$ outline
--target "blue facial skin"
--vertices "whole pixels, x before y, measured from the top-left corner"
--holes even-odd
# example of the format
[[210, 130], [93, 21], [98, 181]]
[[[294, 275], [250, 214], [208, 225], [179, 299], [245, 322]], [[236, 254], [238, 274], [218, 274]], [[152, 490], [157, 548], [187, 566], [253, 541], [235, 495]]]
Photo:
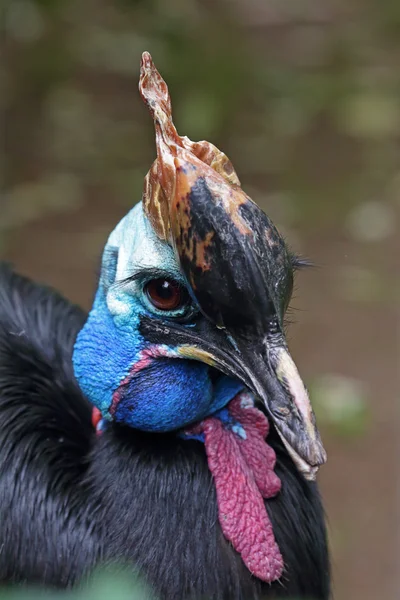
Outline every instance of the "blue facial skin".
[[[155, 275], [150, 275], [151, 270], [161, 271], [165, 277], [184, 283], [171, 247], [157, 238], [145, 216], [140, 203], [124, 218], [111, 235], [105, 248], [99, 286], [91, 312], [85, 325], [77, 337], [73, 357], [75, 375], [82, 390], [88, 398], [101, 412], [104, 418], [124, 423], [136, 429], [159, 432], [177, 430], [200, 420], [224, 407], [244, 387], [240, 382], [222, 375], [213, 384], [210, 378], [210, 368], [204, 363], [177, 357], [177, 347], [155, 346], [142, 337], [139, 331], [140, 317], [143, 313], [156, 319], [167, 316], [171, 318], [182, 316], [182, 309], [167, 314], [153, 307], [143, 292], [143, 285]], [[143, 352], [159, 355], [143, 363]], [[116, 392], [118, 401], [113, 403]], [[189, 320], [186, 326], [191, 327]]]

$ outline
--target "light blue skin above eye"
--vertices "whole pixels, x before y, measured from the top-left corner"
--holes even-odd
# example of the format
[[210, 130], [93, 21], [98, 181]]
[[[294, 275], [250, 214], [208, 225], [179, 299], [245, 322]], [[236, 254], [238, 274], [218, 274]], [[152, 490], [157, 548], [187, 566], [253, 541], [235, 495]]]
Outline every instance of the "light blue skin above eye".
[[[184, 283], [171, 247], [157, 238], [139, 203], [120, 223], [110, 236], [104, 251], [100, 281], [93, 306], [85, 325], [77, 337], [73, 358], [75, 375], [82, 390], [88, 398], [102, 413], [104, 417], [147, 431], [168, 431], [182, 428], [211, 414], [225, 406], [243, 387], [242, 383], [222, 375], [214, 386], [210, 379], [208, 366], [200, 362], [173, 357], [177, 350], [174, 346], [153, 346], [139, 333], [140, 315], [151, 315], [156, 319], [165, 314], [155, 309], [143, 298], [143, 284], [141, 279], [126, 283], [120, 283], [128, 278], [152, 268], [165, 271], [165, 276]], [[143, 356], [143, 351], [160, 350], [169, 357], [155, 359], [136, 372], [138, 362]], [[118, 403], [114, 403], [111, 417], [110, 411], [117, 394]]]

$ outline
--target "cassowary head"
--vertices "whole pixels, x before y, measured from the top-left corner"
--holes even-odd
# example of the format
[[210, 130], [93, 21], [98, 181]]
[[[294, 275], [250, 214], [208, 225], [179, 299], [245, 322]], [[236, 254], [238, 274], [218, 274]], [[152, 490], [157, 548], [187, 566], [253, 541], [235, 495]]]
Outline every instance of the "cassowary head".
[[145, 53], [142, 60], [140, 91], [154, 119], [157, 145], [157, 158], [146, 178], [143, 200], [130, 211], [111, 234], [104, 251], [100, 281], [94, 304], [86, 324], [78, 337], [74, 354], [75, 373], [81, 388], [106, 419], [151, 432], [183, 430], [222, 409], [243, 389], [249, 390], [265, 407], [293, 460], [306, 478], [313, 479], [319, 465], [326, 460], [307, 393], [286, 345], [283, 325], [284, 315], [291, 297], [296, 261], [279, 233], [267, 216], [241, 189], [239, 180], [228, 158], [209, 142], [194, 143], [178, 135], [171, 119], [171, 107], [167, 86], [155, 68], [149, 55]]

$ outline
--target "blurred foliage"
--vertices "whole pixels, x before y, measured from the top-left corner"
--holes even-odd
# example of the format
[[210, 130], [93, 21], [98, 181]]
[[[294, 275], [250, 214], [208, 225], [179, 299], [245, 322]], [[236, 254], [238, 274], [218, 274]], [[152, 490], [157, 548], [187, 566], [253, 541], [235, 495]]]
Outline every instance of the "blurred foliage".
[[359, 381], [347, 377], [330, 374], [325, 374], [314, 381], [310, 389], [310, 395], [319, 424], [326, 427], [333, 433], [343, 437], [353, 437], [367, 433], [370, 422], [370, 410], [367, 402], [365, 386]]
[[[6, 2], [3, 73], [3, 107], [6, 117], [5, 205], [22, 202], [21, 219], [26, 222], [25, 202], [13, 193], [14, 187], [32, 188], [31, 218], [44, 209], [37, 195], [37, 183], [57, 175], [61, 191], [63, 178], [73, 176], [83, 188], [96, 182], [107, 187], [115, 198], [128, 206], [141, 194], [142, 180], [154, 154], [152, 125], [136, 93], [140, 53], [145, 49], [151, 51], [171, 90], [178, 129], [194, 138], [207, 138], [222, 144], [235, 161], [244, 182], [254, 181], [256, 197], [268, 204], [268, 193], [289, 188], [297, 203], [296, 221], [312, 225], [343, 218], [349, 208], [373, 195], [385, 206], [388, 200], [381, 192], [386, 181], [399, 173], [400, 97], [400, 73], [398, 65], [400, 30], [400, 10], [392, 0], [353, 2], [347, 7], [338, 0], [327, 1], [323, 10], [309, 0], [272, 2], [229, 0], [202, 1], [196, 0], [93, 0], [83, 3], [78, 0], [14, 0]], [[2, 230], [14, 226], [18, 209], [2, 215]], [[76, 207], [76, 196], [71, 196], [71, 208]]]
[[[60, 591], [40, 590], [30, 587], [23, 589], [11, 588], [8, 590], [0, 588], [0, 600], [157, 600], [157, 598], [143, 582], [137, 577], [126, 571], [120, 569], [117, 571], [110, 568], [106, 568], [99, 571], [87, 585], [79, 587], [72, 591]], [[295, 597], [290, 600], [296, 600]]]
[[21, 589], [23, 590], [11, 589], [8, 591], [0, 589], [0, 600], [157, 600], [157, 597], [137, 578], [125, 573], [111, 574], [108, 569], [102, 572], [100, 571], [94, 579], [89, 585], [82, 588], [67, 592], [61, 591], [40, 591], [33, 588]]
[[106, 570], [103, 572], [99, 572], [89, 584], [73, 591], [46, 591], [33, 588], [0, 590], [0, 600], [156, 600], [156, 598], [142, 582], [137, 578], [123, 572], [116, 574]]

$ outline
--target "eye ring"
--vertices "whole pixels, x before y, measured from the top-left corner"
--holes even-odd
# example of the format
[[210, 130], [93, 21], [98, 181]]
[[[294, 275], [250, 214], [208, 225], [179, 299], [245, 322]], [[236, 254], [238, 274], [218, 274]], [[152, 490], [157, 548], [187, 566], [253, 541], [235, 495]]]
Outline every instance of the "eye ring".
[[146, 294], [148, 301], [158, 310], [168, 312], [179, 310], [189, 303], [189, 295], [185, 288], [179, 283], [171, 279], [163, 278], [156, 278], [147, 282], [144, 287], [144, 293]]

